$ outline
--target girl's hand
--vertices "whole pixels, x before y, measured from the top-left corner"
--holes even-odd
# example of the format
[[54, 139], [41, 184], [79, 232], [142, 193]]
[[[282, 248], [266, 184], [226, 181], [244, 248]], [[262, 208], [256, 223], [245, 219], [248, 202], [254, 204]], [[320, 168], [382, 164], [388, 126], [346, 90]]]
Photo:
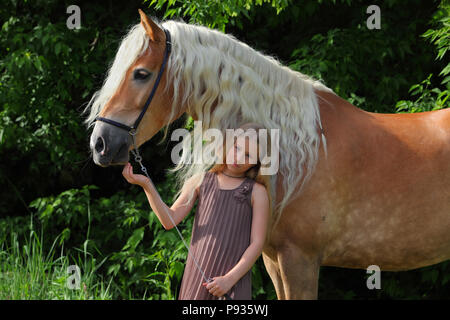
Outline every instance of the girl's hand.
[[232, 288], [235, 283], [232, 282], [228, 277], [224, 276], [220, 276], [218, 277], [212, 277], [213, 281], [206, 283], [205, 282], [201, 285], [206, 286], [206, 289], [210, 290], [208, 291], [215, 296], [220, 297], [224, 295], [226, 293]]
[[146, 176], [139, 174], [135, 174], [133, 173], [133, 169], [130, 163], [127, 163], [124, 167], [122, 173], [122, 174], [129, 183], [138, 185], [142, 187], [147, 183], [148, 183], [148, 179]]

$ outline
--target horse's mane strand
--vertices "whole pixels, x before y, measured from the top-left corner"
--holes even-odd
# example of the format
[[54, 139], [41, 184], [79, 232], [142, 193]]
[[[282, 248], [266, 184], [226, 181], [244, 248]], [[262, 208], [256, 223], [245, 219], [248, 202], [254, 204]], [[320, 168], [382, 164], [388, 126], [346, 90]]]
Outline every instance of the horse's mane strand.
[[119, 46], [113, 62], [110, 66], [101, 89], [95, 92], [84, 111], [85, 113], [89, 112], [88, 116], [85, 121], [89, 128], [94, 125], [96, 117], [104, 106], [117, 90], [126, 72], [139, 56], [143, 54], [149, 45], [149, 39], [146, 35], [142, 25], [138, 24], [131, 27]]
[[[279, 172], [285, 177], [283, 185], [284, 196], [274, 207], [275, 225], [283, 209], [293, 199], [298, 196], [314, 170], [317, 161], [320, 142], [319, 128], [321, 124], [317, 99], [314, 89], [331, 92], [333, 91], [319, 81], [281, 65], [275, 58], [260, 53], [232, 36], [201, 26], [170, 20], [161, 24], [170, 31], [172, 38], [172, 50], [167, 67], [167, 86], [172, 86], [174, 94], [169, 123], [173, 121], [181, 106], [186, 106], [189, 114], [202, 121], [203, 129], [216, 128], [223, 132], [227, 129], [236, 128], [244, 122], [256, 122], [268, 129], [280, 129], [280, 138], [279, 145], [280, 155]], [[147, 44], [144, 29], [138, 24], [132, 28], [121, 44], [103, 87], [91, 100], [91, 113], [87, 121], [90, 125], [102, 106], [115, 90], [126, 70], [137, 57], [144, 51]], [[194, 152], [182, 152], [181, 161], [170, 171], [177, 172], [178, 197], [185, 182], [191, 178], [189, 200], [194, 194], [195, 187], [201, 184], [205, 173], [212, 164], [197, 162], [200, 156]], [[191, 140], [184, 139], [183, 150], [190, 150], [193, 139], [203, 139], [191, 133]], [[271, 198], [276, 200], [276, 174], [271, 179]], [[168, 126], [166, 126], [164, 138], [166, 137]], [[125, 54], [127, 48], [133, 49]], [[126, 58], [118, 55], [128, 55]]]

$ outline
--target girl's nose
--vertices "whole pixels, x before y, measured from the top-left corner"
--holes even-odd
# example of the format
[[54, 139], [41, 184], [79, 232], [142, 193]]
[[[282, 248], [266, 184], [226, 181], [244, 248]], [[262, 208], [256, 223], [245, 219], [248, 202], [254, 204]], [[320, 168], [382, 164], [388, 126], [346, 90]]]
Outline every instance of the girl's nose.
[[246, 158], [244, 153], [243, 152], [239, 152], [238, 156], [238, 160], [239, 160], [238, 164], [246, 164]]

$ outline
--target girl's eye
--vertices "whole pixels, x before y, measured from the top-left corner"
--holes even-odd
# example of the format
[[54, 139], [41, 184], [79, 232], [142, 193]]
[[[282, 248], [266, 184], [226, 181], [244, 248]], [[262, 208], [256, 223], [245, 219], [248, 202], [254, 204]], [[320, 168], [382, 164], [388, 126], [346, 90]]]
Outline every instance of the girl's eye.
[[140, 68], [141, 69], [136, 69], [133, 74], [134, 80], [142, 81], [146, 80], [150, 77], [151, 73], [144, 69]]
[[[239, 152], [240, 149], [241, 148], [236, 145], [235, 146], [235, 150], [236, 148]], [[245, 157], [249, 158], [249, 154], [247, 154], [249, 153], [245, 154]]]

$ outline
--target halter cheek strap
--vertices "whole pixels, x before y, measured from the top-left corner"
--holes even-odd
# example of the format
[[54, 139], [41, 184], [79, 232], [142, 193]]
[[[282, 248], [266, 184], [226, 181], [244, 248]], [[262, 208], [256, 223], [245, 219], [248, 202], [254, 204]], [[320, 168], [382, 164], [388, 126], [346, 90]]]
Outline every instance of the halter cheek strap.
[[96, 117], [95, 121], [101, 121], [125, 130], [129, 132], [133, 136], [135, 135], [138, 127], [147, 110], [148, 109], [157, 89], [161, 79], [167, 63], [169, 55], [171, 51], [171, 37], [169, 31], [163, 28], [163, 30], [166, 36], [166, 42], [163, 60], [162, 64], [152, 89], [139, 116], [131, 127], [125, 124], [109, 119], [102, 117]]

